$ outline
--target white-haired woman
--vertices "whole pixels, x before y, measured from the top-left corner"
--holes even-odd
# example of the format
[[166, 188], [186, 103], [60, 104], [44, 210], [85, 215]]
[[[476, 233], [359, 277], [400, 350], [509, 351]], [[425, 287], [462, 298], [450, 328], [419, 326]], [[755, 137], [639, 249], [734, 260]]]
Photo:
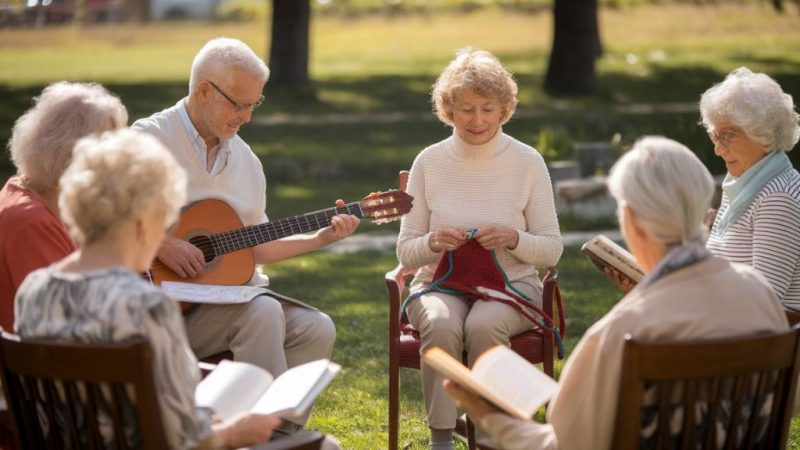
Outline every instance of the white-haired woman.
[[13, 302], [17, 288], [28, 273], [61, 259], [75, 250], [76, 246], [59, 217], [57, 201], [59, 191], [58, 180], [70, 161], [73, 148], [78, 139], [89, 134], [110, 130], [125, 126], [128, 113], [118, 98], [97, 84], [59, 82], [48, 86], [35, 101], [35, 105], [16, 121], [8, 146], [17, 174], [9, 179], [0, 192], [0, 326], [10, 331], [14, 321]]
[[794, 169], [786, 153], [792, 150], [800, 136], [799, 118], [792, 98], [768, 75], [741, 67], [731, 72], [724, 81], [710, 88], [702, 95], [700, 106], [703, 122], [714, 145], [715, 153], [725, 161], [728, 172], [723, 184], [722, 202], [712, 228], [707, 247], [716, 255], [753, 266], [766, 277], [787, 310], [800, 312], [800, 173]]
[[612, 168], [609, 179], [609, 191], [617, 199], [620, 225], [626, 243], [647, 276], [602, 318], [587, 331], [564, 366], [559, 381], [559, 390], [548, 407], [546, 424], [512, 418], [448, 381], [447, 389], [482, 427], [490, 432], [504, 449], [610, 449], [618, 394], [625, 334], [646, 340], [709, 338], [787, 329], [788, 323], [774, 294], [763, 277], [751, 267], [711, 255], [704, 247], [706, 233], [703, 221], [713, 195], [713, 181], [708, 171], [690, 150], [677, 142], [661, 137], [648, 137], [638, 141]]
[[[418, 270], [410, 290], [418, 297], [407, 303], [408, 320], [421, 332], [422, 352], [436, 345], [460, 360], [463, 351], [467, 352], [470, 366], [483, 351], [497, 344], [509, 345], [510, 337], [533, 327], [533, 323], [507, 304], [491, 301], [470, 303], [461, 297], [438, 291], [429, 291], [437, 265], [447, 252], [455, 251], [473, 240], [485, 250], [494, 252], [497, 268], [505, 274], [510, 290], [540, 304], [542, 287], [536, 269], [557, 264], [563, 248], [556, 216], [550, 179], [544, 160], [536, 150], [504, 133], [502, 127], [513, 115], [517, 102], [517, 86], [511, 74], [494, 55], [486, 51], [466, 49], [460, 51], [440, 75], [432, 90], [433, 105], [439, 119], [454, 129], [451, 136], [424, 149], [416, 158], [410, 172], [408, 191], [415, 199], [414, 209], [402, 219], [396, 254], [404, 267]], [[427, 365], [422, 366], [422, 383], [433, 449], [453, 449], [452, 433], [457, 419], [456, 406], [443, 390], [441, 377]]]
[[212, 424], [209, 411], [197, 408], [194, 402], [194, 390], [200, 378], [195, 357], [188, 346], [181, 315], [176, 304], [137, 274], [149, 268], [167, 228], [176, 218], [185, 197], [186, 181], [185, 173], [169, 153], [154, 137], [128, 130], [122, 130], [82, 140], [76, 145], [74, 160], [61, 178], [59, 204], [63, 219], [80, 246], [79, 250], [51, 266], [32, 272], [20, 286], [16, 299], [16, 332], [24, 338], [54, 337], [87, 342], [119, 341], [134, 336], [145, 336], [152, 347], [156, 382], [170, 448], [236, 448], [266, 441], [280, 419], [264, 415], [244, 415], [225, 423]]

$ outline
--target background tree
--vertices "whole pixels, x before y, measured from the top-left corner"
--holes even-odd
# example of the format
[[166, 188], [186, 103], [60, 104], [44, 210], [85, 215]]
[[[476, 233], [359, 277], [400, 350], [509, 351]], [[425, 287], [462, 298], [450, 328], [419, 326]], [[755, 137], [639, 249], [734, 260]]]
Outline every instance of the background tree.
[[547, 92], [554, 95], [577, 95], [591, 93], [596, 90], [595, 61], [602, 54], [597, 15], [597, 0], [554, 0], [553, 8], [554, 26], [554, 36], [544, 86]]
[[271, 74], [268, 86], [272, 88], [278, 88], [296, 91], [311, 91], [311, 85], [309, 70], [309, 37], [311, 13], [310, 0], [272, 0], [273, 6], [269, 62]]

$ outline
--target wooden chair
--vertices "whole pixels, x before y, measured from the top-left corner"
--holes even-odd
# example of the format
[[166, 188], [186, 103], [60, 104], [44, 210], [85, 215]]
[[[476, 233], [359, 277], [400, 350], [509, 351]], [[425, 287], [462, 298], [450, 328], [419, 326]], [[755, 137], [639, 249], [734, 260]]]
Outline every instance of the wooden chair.
[[[754, 448], [785, 449], [794, 401], [800, 357], [800, 327], [790, 331], [731, 338], [682, 342], [645, 342], [626, 336], [618, 407], [612, 448], [689, 449], [702, 448], [749, 449]], [[757, 414], [763, 408], [769, 414]], [[642, 429], [648, 429], [646, 441]]]
[[[89, 449], [102, 448], [103, 438], [100, 432], [101, 427], [107, 427], [112, 435], [112, 447], [120, 449], [131, 448], [125, 437], [126, 425], [136, 427], [141, 440], [141, 449], [163, 449], [167, 446], [152, 368], [152, 354], [148, 343], [142, 339], [113, 344], [87, 344], [48, 339], [20, 340], [17, 336], [3, 332], [0, 341], [0, 373], [8, 405], [12, 414], [18, 442], [21, 449]], [[310, 450], [319, 448], [324, 436], [317, 432], [303, 432], [256, 447], [260, 450]], [[108, 424], [102, 424], [98, 419], [98, 409], [107, 411]]]
[[[401, 367], [420, 369], [420, 337], [418, 332], [400, 313], [402, 302], [407, 294], [406, 281], [415, 273], [399, 265], [393, 270], [385, 274], [385, 279], [389, 300], [389, 450], [398, 449], [399, 429], [399, 373]], [[555, 344], [553, 333], [537, 329], [522, 333], [511, 338], [511, 348], [533, 364], [542, 363], [545, 373], [553, 377], [554, 348]], [[555, 267], [550, 267], [543, 278], [543, 311], [555, 320], [553, 304], [561, 305], [561, 297], [558, 281], [558, 273]], [[469, 449], [475, 450], [474, 428], [471, 421], [467, 420], [466, 430], [460, 430], [457, 425], [457, 432], [467, 436]], [[400, 171], [399, 188], [405, 191], [408, 178], [408, 171]]]
[[785, 313], [790, 326], [794, 326], [795, 324], [800, 323], [800, 312], [794, 312], [786, 311]]

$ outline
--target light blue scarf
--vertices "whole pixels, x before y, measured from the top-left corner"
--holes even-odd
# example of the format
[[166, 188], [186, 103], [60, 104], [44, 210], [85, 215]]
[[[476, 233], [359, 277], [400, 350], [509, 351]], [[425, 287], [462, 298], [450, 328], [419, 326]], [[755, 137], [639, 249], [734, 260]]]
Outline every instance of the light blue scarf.
[[700, 241], [694, 241], [686, 244], [679, 245], [669, 250], [660, 262], [645, 277], [636, 287], [643, 287], [651, 284], [663, 277], [671, 273], [700, 262], [712, 255]]
[[724, 236], [730, 226], [739, 219], [766, 184], [781, 173], [792, 168], [791, 162], [784, 151], [776, 150], [759, 161], [737, 178], [727, 174], [722, 185], [723, 191], [728, 200], [728, 207], [720, 219], [718, 225], [717, 230], [720, 236]]

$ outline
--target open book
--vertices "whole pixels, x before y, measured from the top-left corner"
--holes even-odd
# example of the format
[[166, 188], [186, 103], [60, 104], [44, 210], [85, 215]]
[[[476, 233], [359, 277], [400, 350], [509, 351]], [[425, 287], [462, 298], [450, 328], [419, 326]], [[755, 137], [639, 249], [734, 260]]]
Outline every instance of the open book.
[[199, 383], [195, 393], [195, 399], [198, 406], [212, 408], [216, 419], [227, 420], [240, 413], [245, 412], [279, 415], [283, 418], [299, 418], [308, 411], [319, 394], [325, 389], [341, 368], [338, 364], [322, 359], [297, 366], [288, 370], [276, 379], [267, 371], [257, 366], [247, 363], [222, 360], [213, 371]]
[[620, 277], [629, 282], [630, 286], [635, 286], [643, 279], [645, 275], [636, 262], [632, 254], [622, 247], [603, 235], [597, 235], [584, 244], [581, 249], [589, 258], [596, 267], [605, 273], [604, 269], [608, 268], [616, 271]]
[[314, 307], [294, 298], [276, 292], [264, 286], [232, 285], [218, 285], [167, 281], [163, 281], [160, 286], [163, 292], [170, 298], [179, 302], [221, 304], [247, 303], [259, 295], [267, 295], [279, 300], [295, 304], [309, 309], [318, 310]]
[[558, 388], [558, 383], [512, 350], [504, 346], [497, 346], [488, 350], [478, 358], [471, 370], [439, 348], [432, 348], [424, 354], [423, 359], [430, 366], [468, 391], [483, 398], [513, 416], [523, 419], [530, 419], [536, 411], [554, 395]]

